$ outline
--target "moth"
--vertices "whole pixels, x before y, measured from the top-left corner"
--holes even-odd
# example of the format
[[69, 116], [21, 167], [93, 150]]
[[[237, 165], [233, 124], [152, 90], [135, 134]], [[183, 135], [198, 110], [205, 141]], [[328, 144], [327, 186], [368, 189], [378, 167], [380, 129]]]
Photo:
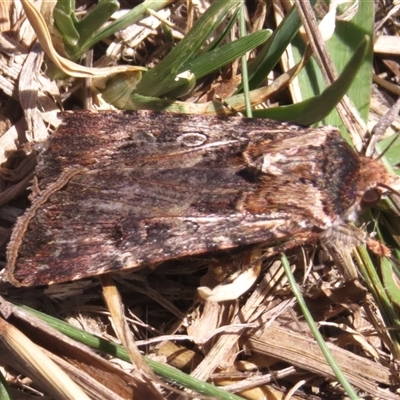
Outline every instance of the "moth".
[[13, 284], [19, 286], [34, 286], [74, 280], [106, 273], [118, 273], [160, 263], [170, 259], [258, 244], [285, 249], [325, 237], [330, 239], [342, 234], [350, 221], [354, 221], [364, 208], [375, 205], [381, 197], [396, 181], [378, 161], [357, 154], [345, 141], [336, 128], [324, 127], [315, 129], [263, 119], [193, 116], [142, 111], [132, 112], [104, 112], [77, 111], [61, 114], [63, 123], [49, 141], [48, 149], [39, 156], [31, 198], [32, 205], [16, 222], [7, 251], [6, 277]]

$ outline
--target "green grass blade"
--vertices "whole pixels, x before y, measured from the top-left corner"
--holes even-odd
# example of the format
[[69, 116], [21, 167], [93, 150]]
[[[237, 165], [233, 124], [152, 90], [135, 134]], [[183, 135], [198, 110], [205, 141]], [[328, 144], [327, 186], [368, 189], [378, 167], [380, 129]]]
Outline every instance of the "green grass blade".
[[292, 273], [289, 262], [284, 254], [282, 254], [281, 261], [285, 271], [285, 273], [291, 286], [293, 293], [296, 298], [303, 315], [315, 339], [332, 370], [348, 395], [353, 400], [358, 400], [358, 397], [336, 362], [325, 342], [315, 323], [302, 295], [299, 287]]
[[104, 0], [98, 2], [97, 6], [76, 24], [76, 28], [79, 33], [80, 37], [78, 44], [78, 47], [81, 48], [85, 47], [85, 43], [100, 29], [119, 8], [119, 2], [116, 0]]
[[218, 1], [213, 3], [197, 21], [190, 31], [168, 54], [157, 66], [144, 74], [141, 82], [137, 85], [136, 92], [143, 95], [157, 97], [164, 95], [181, 84], [174, 80], [184, 64], [189, 62], [196, 56], [206, 40], [226, 17], [228, 13], [239, 5], [239, 0], [223, 2]]
[[70, 59], [75, 60], [81, 56], [88, 40], [95, 35], [112, 14], [119, 9], [119, 2], [116, 0], [100, 0], [96, 6], [82, 19], [78, 20], [75, 15], [75, 0], [64, 1], [59, 0], [56, 5], [53, 12], [54, 21], [57, 28], [63, 39], [65, 50]]
[[[243, 54], [241, 58], [242, 76], [243, 94], [244, 92], [246, 111], [246, 117], [250, 118], [253, 116], [251, 107], [251, 103], [249, 91], [248, 74], [248, 64], [246, 54]], [[245, 4], [243, 0], [242, 1], [240, 11], [239, 25], [240, 31], [240, 36], [244, 38], [247, 34], [245, 16]]]
[[77, 46], [80, 38], [79, 32], [77, 30], [75, 25], [77, 22], [75, 15], [75, 0], [60, 1], [59, 0], [54, 8], [53, 13], [54, 23], [63, 39], [64, 45], [66, 48], [70, 47]]
[[[118, 358], [127, 362], [131, 362], [130, 358], [125, 349], [121, 346], [103, 339], [72, 326], [64, 321], [55, 318], [26, 306], [18, 304], [14, 302], [17, 306], [39, 318], [58, 331], [72, 339], [103, 352]], [[158, 375], [171, 383], [191, 389], [206, 396], [210, 396], [216, 398], [224, 400], [243, 400], [242, 398], [233, 394], [227, 392], [209, 383], [201, 381], [190, 376], [173, 367], [156, 362], [145, 357], [146, 362], [154, 371]]]
[[[255, 59], [249, 63], [249, 86], [250, 90], [258, 88], [265, 80], [268, 75], [280, 60], [282, 54], [296, 34], [301, 25], [301, 22], [297, 12], [296, 7], [293, 6], [273, 33], [268, 41], [259, 52]], [[241, 92], [243, 86], [240, 86], [237, 92]]]
[[381, 267], [383, 284], [387, 294], [394, 304], [398, 307], [400, 307], [400, 273], [398, 265], [396, 265], [387, 258], [382, 258], [380, 262], [381, 262]]
[[0, 370], [0, 399], [3, 400], [12, 400], [13, 398], [10, 389], [6, 380], [2, 372]]
[[[357, 257], [357, 261], [359, 265], [359, 269], [364, 278], [365, 282], [367, 285], [368, 289], [373, 296], [379, 308], [381, 314], [386, 326], [400, 326], [400, 320], [397, 312], [394, 308], [390, 298], [385, 289], [377, 272], [376, 268], [371, 259], [365, 246], [359, 246], [355, 254]], [[389, 331], [392, 341], [393, 350], [396, 358], [400, 357], [400, 343], [398, 337], [399, 336], [396, 331]], [[381, 261], [385, 264], [384, 257]]]
[[192, 61], [186, 63], [179, 69], [178, 73], [188, 70], [191, 72], [199, 79], [235, 60], [265, 42], [271, 35], [271, 30], [261, 30], [263, 31], [258, 31], [236, 40], [235, 41], [219, 47], [195, 57]]

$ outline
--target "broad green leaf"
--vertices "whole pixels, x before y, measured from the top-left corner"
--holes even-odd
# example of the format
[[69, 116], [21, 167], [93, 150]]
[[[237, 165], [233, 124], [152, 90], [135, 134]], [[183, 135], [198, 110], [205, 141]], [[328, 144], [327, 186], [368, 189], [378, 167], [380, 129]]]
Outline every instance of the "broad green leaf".
[[[371, 39], [373, 26], [374, 14], [374, 3], [369, 1], [362, 1], [358, 2], [359, 8], [357, 14], [349, 21], [338, 21], [336, 27], [333, 37], [326, 43], [328, 51], [339, 74], [343, 72], [348, 62], [353, 56], [359, 44], [366, 35]], [[363, 118], [366, 121], [368, 117], [372, 79], [372, 41], [370, 41], [366, 53], [350, 87], [346, 91]], [[326, 87], [319, 68], [315, 61], [312, 58], [298, 76], [299, 86], [304, 99], [308, 99], [319, 95], [324, 91]], [[326, 125], [342, 126], [342, 122], [336, 110], [332, 108], [332, 112], [326, 115], [320, 120], [321, 124]], [[293, 48], [295, 59], [298, 62], [304, 52], [304, 43], [298, 36], [293, 42]], [[319, 110], [320, 107], [326, 109], [322, 103], [314, 103], [315, 111], [319, 116], [326, 113]]]
[[254, 116], [268, 118], [300, 124], [309, 125], [316, 123], [325, 117], [336, 105], [347, 91], [363, 62], [364, 58], [368, 52], [370, 45], [370, 40], [366, 35], [337, 80], [320, 94], [302, 102], [292, 105], [253, 111]]

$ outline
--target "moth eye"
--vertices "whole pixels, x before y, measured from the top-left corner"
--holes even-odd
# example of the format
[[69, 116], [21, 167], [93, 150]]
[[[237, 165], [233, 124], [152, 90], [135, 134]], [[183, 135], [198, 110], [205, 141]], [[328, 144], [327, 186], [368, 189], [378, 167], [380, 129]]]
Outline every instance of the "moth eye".
[[373, 189], [369, 189], [363, 193], [361, 201], [361, 206], [364, 208], [372, 207], [376, 205], [379, 201], [381, 198], [381, 193], [378, 189], [374, 188]]

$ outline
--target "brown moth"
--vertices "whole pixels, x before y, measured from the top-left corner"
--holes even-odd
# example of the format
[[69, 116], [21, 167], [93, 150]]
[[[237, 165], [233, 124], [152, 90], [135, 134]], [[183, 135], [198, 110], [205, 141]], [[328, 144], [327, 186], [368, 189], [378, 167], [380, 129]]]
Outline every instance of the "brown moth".
[[359, 155], [349, 147], [336, 128], [326, 127], [315, 129], [260, 119], [206, 117], [149, 112], [80, 112], [62, 113], [63, 124], [51, 138], [47, 150], [39, 156], [36, 174], [39, 189], [32, 193], [32, 205], [16, 222], [7, 253], [6, 278], [16, 286], [30, 286], [69, 281], [101, 274], [128, 271], [174, 258], [195, 255], [262, 243], [269, 247], [288, 248], [324, 237], [330, 240], [345, 231], [349, 221], [354, 221], [362, 209], [376, 204], [389, 186], [395, 185], [396, 181], [378, 161]]

